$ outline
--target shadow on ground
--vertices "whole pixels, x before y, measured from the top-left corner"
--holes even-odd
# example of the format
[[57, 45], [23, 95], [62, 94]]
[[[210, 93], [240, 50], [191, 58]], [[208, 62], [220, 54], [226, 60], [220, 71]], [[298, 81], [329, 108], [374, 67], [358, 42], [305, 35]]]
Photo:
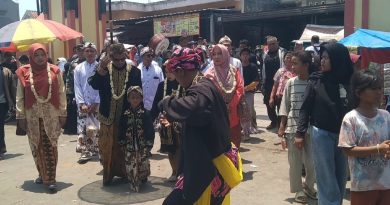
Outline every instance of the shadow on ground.
[[[25, 191], [36, 193], [51, 193], [48, 189], [46, 185], [40, 184], [36, 184], [35, 185], [34, 180], [27, 180], [21, 185], [21, 189], [22, 189]], [[73, 185], [72, 183], [56, 182], [58, 192], [67, 188]]]
[[138, 193], [130, 191], [130, 186], [128, 182], [119, 178], [115, 178], [112, 183], [108, 186], [102, 186], [102, 180], [97, 181], [86, 185], [78, 191], [78, 195], [81, 200], [91, 203], [104, 204], [128, 204], [141, 203], [158, 199], [166, 197], [172, 190], [174, 183], [166, 182], [164, 178], [156, 177], [152, 176], [148, 178], [148, 182], [142, 186], [140, 192]]
[[2, 160], [6, 160], [18, 157], [23, 155], [25, 155], [21, 153], [17, 153], [11, 154], [5, 153], [2, 159]]
[[240, 147], [239, 150], [239, 152], [246, 152], [250, 151], [250, 149], [242, 147]]
[[[318, 204], [317, 200], [315, 200], [308, 198], [308, 202], [304, 204], [313, 205], [318, 205]], [[293, 198], [289, 198], [285, 199], [285, 201], [290, 203], [291, 204], [303, 204], [301, 203], [295, 202], [295, 199]]]
[[248, 160], [242, 158], [241, 161], [242, 159], [242, 164], [252, 164], [252, 161]]
[[161, 160], [169, 158], [168, 157], [168, 155], [164, 154], [157, 153], [153, 153], [150, 159], [157, 160]]
[[242, 143], [257, 144], [259, 144], [263, 142], [265, 142], [265, 140], [257, 137], [248, 137], [250, 138]]
[[253, 180], [253, 174], [258, 171], [249, 171], [247, 172], [243, 172], [243, 181], [246, 181]]
[[269, 117], [266, 115], [256, 115], [256, 119], [259, 120], [269, 120]]

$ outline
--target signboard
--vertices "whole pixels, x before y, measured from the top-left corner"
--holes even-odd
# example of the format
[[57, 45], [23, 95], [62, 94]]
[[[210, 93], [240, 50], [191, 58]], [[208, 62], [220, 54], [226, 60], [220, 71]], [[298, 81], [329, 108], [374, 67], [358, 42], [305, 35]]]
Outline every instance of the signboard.
[[195, 13], [193, 14], [179, 15], [160, 18], [156, 18], [153, 20], [154, 26], [154, 34], [162, 33], [165, 37], [186, 36], [199, 35], [200, 22], [199, 13]]

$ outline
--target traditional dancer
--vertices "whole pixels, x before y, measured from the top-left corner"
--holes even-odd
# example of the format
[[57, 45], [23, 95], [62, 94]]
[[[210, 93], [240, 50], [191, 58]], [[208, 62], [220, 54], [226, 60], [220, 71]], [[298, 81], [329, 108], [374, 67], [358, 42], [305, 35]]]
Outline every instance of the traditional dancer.
[[186, 95], [179, 98], [175, 97], [165, 98], [160, 104], [164, 114], [161, 118], [163, 124], [178, 121], [184, 123], [184, 131], [182, 149], [182, 158], [179, 171], [179, 179], [174, 190], [164, 201], [163, 205], [181, 205], [194, 204], [209, 205], [230, 204], [230, 199], [229, 192], [234, 187], [242, 180], [242, 166], [238, 151], [230, 142], [229, 123], [229, 119], [226, 104], [218, 89], [212, 81], [205, 77], [199, 72], [200, 64], [200, 58], [192, 49], [175, 49], [172, 59], [168, 65], [168, 69], [173, 72], [180, 85], [186, 89]]

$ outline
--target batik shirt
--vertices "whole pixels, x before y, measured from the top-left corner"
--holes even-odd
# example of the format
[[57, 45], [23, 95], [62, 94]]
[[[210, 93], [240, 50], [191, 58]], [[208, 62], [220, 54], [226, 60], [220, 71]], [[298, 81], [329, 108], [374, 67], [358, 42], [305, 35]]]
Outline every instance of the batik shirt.
[[[386, 140], [390, 140], [390, 114], [384, 110], [378, 109], [378, 112], [376, 116], [372, 118], [368, 118], [361, 115], [358, 111], [354, 110], [346, 114], [342, 123], [339, 140], [339, 147], [348, 148], [352, 148], [357, 146], [364, 147], [376, 146]], [[390, 162], [384, 158], [384, 154], [373, 154], [367, 157], [348, 157], [351, 174], [351, 191], [385, 190], [390, 189]]]
[[126, 149], [129, 152], [135, 152], [143, 150], [146, 148], [152, 149], [154, 138], [154, 131], [153, 122], [150, 115], [150, 112], [146, 110], [141, 106], [135, 109], [130, 108], [125, 110], [120, 120], [120, 128], [118, 138], [119, 141], [123, 141], [127, 144]]

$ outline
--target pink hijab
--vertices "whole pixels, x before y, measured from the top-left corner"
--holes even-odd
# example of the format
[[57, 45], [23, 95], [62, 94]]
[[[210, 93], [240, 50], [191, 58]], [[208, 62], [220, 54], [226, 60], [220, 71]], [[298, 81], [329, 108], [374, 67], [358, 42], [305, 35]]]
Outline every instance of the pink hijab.
[[217, 49], [220, 49], [222, 52], [222, 64], [218, 65], [215, 64], [215, 61], [214, 63], [214, 67], [215, 73], [221, 81], [226, 82], [228, 75], [228, 74], [230, 67], [230, 54], [228, 50], [225, 46], [221, 44], [216, 44], [212, 49], [211, 53], [217, 52]]

